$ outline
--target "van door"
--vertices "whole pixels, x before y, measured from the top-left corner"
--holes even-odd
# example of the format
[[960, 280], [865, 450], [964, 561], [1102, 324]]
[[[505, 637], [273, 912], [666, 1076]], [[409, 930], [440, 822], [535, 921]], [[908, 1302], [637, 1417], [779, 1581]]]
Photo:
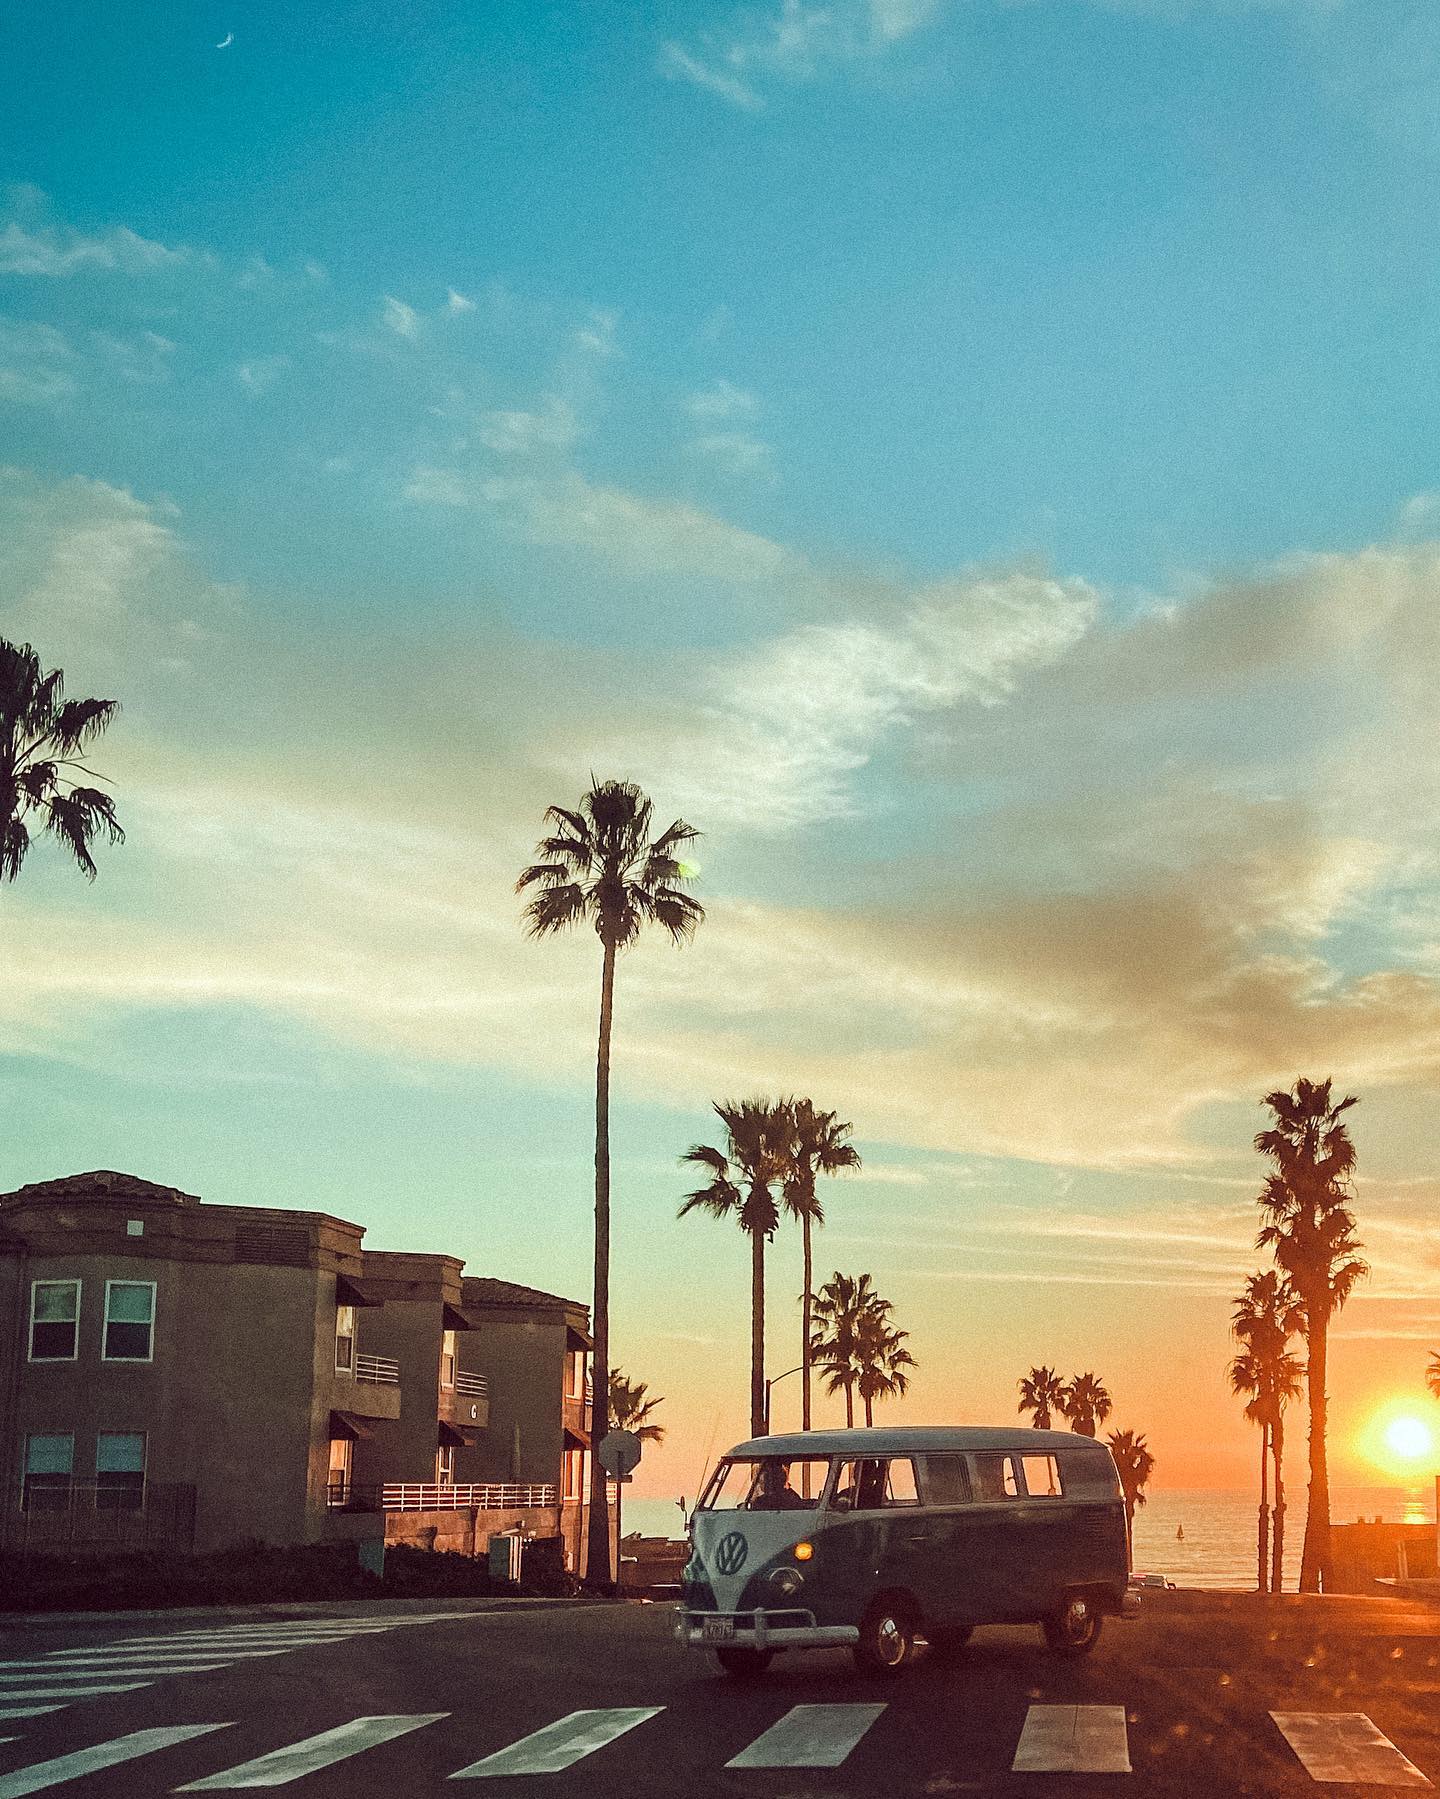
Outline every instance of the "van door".
[[977, 1618], [977, 1548], [980, 1538], [966, 1457], [959, 1453], [938, 1453], [919, 1457], [918, 1468], [930, 1566], [926, 1580], [931, 1597], [926, 1609], [927, 1623], [949, 1627], [971, 1623]]
[[858, 1623], [876, 1590], [901, 1587], [912, 1592], [924, 1611], [928, 1602], [928, 1573], [933, 1557], [927, 1553], [926, 1531], [913, 1459], [906, 1457], [845, 1458], [838, 1463], [828, 1504], [824, 1556], [827, 1586], [833, 1578], [846, 1595], [847, 1609], [853, 1614], [847, 1621]]
[[1034, 1595], [1038, 1587], [1032, 1573], [1027, 1542], [1026, 1507], [1022, 1497], [1018, 1455], [1002, 1452], [977, 1452], [969, 1458], [975, 1515], [970, 1548], [972, 1585], [975, 1599], [974, 1621], [1027, 1621], [1037, 1616]]

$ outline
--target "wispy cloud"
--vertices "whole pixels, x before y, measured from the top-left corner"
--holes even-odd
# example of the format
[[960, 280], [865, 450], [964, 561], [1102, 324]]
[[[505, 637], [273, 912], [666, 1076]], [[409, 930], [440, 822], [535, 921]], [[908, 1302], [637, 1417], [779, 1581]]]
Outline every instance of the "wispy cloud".
[[0, 401], [24, 406], [53, 407], [71, 398], [77, 391], [75, 350], [62, 332], [46, 324], [0, 317]]
[[573, 446], [579, 434], [579, 423], [572, 405], [556, 396], [548, 396], [540, 408], [533, 410], [493, 410], [482, 415], [478, 432], [479, 440], [485, 448], [502, 455], [530, 455], [547, 451], [564, 451]]
[[447, 291], [445, 310], [453, 315], [476, 311], [476, 302], [461, 292], [452, 288]]
[[420, 320], [418, 312], [408, 304], [388, 294], [384, 298], [381, 315], [381, 322], [388, 330], [405, 339], [412, 340], [418, 335]]
[[236, 378], [242, 388], [253, 397], [258, 397], [270, 391], [279, 381], [290, 364], [290, 358], [282, 353], [250, 359], [237, 365], [235, 372]]
[[592, 308], [586, 320], [574, 333], [574, 342], [580, 348], [600, 358], [616, 357], [620, 353], [617, 335], [620, 315], [612, 309]]
[[185, 248], [176, 248], [145, 238], [123, 225], [91, 237], [69, 228], [42, 225], [31, 229], [13, 219], [0, 232], [0, 275], [47, 277], [63, 277], [94, 270], [141, 276], [184, 267], [195, 259], [195, 252]]

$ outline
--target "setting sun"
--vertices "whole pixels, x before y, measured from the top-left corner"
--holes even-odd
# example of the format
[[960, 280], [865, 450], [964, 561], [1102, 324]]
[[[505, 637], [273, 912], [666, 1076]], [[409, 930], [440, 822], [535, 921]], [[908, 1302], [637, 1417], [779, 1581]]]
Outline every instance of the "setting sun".
[[1387, 1448], [1393, 1455], [1407, 1461], [1419, 1461], [1429, 1456], [1434, 1448], [1434, 1438], [1431, 1430], [1424, 1422], [1412, 1416], [1401, 1416], [1391, 1421], [1385, 1430], [1384, 1439]]

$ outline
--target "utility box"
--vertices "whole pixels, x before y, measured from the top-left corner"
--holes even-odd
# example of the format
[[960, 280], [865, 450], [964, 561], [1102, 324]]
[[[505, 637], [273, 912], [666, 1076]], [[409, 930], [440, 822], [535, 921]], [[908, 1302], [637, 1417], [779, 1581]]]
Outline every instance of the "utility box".
[[360, 1539], [356, 1545], [358, 1562], [361, 1569], [371, 1573], [380, 1578], [384, 1577], [385, 1542], [383, 1538]]
[[498, 1534], [491, 1538], [488, 1547], [488, 1569], [492, 1578], [518, 1585], [522, 1575], [524, 1540], [520, 1532]]

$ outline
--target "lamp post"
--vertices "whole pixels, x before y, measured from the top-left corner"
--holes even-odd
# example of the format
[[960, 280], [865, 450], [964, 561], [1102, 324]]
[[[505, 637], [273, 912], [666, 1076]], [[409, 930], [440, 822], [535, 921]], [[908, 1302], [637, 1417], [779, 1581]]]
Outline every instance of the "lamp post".
[[800, 1364], [772, 1379], [765, 1380], [764, 1406], [765, 1430], [768, 1435], [771, 1427], [771, 1389], [782, 1380], [802, 1371], [804, 1365]]

